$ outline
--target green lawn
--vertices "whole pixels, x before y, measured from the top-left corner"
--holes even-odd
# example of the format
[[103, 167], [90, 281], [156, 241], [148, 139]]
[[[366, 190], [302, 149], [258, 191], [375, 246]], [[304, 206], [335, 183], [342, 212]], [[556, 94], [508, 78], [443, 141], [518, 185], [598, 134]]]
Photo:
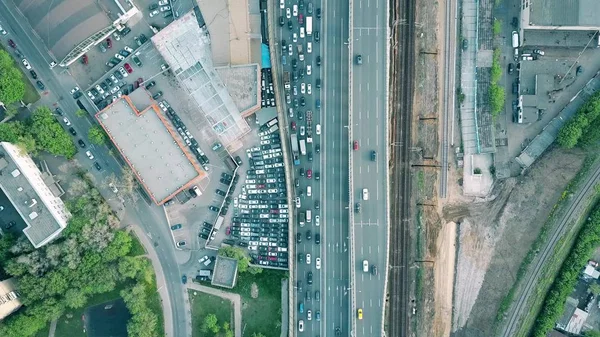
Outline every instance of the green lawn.
[[220, 297], [193, 290], [188, 291], [192, 313], [192, 337], [213, 337], [213, 333], [203, 333], [201, 328], [205, 317], [210, 314], [215, 314], [218, 320], [219, 325], [222, 326], [224, 322], [229, 322], [232, 331], [234, 329], [233, 318], [233, 306], [230, 301]]
[[[273, 270], [264, 269], [262, 273], [257, 275], [252, 275], [247, 273], [239, 275], [236, 286], [230, 291], [239, 294], [242, 298], [242, 324], [244, 328], [244, 336], [250, 336], [255, 332], [259, 332], [263, 334], [267, 337], [279, 337], [281, 330], [281, 317], [282, 313], [281, 304], [281, 280], [287, 277], [285, 272]], [[256, 283], [259, 290], [258, 298], [255, 299], [251, 297], [251, 287], [252, 283]], [[204, 285], [210, 286], [210, 283], [200, 282]]]
[[132, 246], [131, 250], [129, 254], [131, 256], [137, 256], [143, 255], [147, 254], [143, 246], [136, 235], [135, 232], [131, 231], [129, 232], [132, 238]]

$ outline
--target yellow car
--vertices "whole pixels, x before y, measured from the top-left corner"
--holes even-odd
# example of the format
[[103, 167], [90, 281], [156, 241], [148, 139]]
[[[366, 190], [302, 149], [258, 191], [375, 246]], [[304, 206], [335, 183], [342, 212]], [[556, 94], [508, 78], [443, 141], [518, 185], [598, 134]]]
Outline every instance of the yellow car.
[[363, 319], [363, 310], [359, 308], [357, 311], [358, 319], [361, 320]]

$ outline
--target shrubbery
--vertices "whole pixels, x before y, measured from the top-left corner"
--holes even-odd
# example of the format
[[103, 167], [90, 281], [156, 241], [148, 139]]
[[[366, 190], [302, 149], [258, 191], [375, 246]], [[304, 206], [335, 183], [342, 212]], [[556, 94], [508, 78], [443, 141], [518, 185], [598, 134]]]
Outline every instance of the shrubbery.
[[596, 92], [584, 105], [582, 105], [578, 110], [575, 116], [562, 127], [557, 137], [557, 141], [560, 146], [567, 148], [572, 148], [580, 143], [580, 141], [584, 143], [589, 143], [600, 138], [600, 131], [597, 126], [600, 124], [600, 120], [598, 118], [600, 115], [600, 92]]
[[491, 69], [490, 80], [491, 81], [488, 94], [489, 94], [489, 100], [490, 110], [493, 117], [497, 117], [504, 108], [505, 99], [506, 97], [505, 90], [502, 86], [498, 85], [502, 75], [502, 70], [500, 66], [500, 50], [496, 48], [493, 53], [493, 60]]

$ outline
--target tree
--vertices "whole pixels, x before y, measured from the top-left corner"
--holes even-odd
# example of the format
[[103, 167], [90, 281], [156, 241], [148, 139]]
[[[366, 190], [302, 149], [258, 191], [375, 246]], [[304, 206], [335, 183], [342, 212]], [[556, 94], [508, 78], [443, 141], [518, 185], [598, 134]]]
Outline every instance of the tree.
[[79, 117], [83, 117], [87, 115], [88, 114], [87, 111], [83, 110], [84, 109], [80, 109], [75, 112], [75, 115]]
[[584, 334], [585, 337], [600, 337], [600, 331], [596, 330], [587, 330], [589, 331], [585, 331]]
[[54, 117], [49, 108], [45, 107], [39, 107], [32, 115], [29, 121], [30, 133], [36, 141], [40, 148], [52, 154], [64, 156], [70, 160], [76, 153], [76, 148], [71, 138]]
[[25, 91], [25, 85], [22, 74], [16, 66], [10, 55], [5, 50], [0, 50], [0, 101], [7, 105], [14, 103], [23, 99]]
[[252, 335], [252, 337], [266, 337], [265, 335], [259, 332], [254, 332]]
[[597, 297], [600, 293], [600, 284], [594, 281], [589, 287], [589, 291]]
[[66, 305], [70, 308], [76, 309], [84, 307], [87, 301], [87, 297], [86, 294], [79, 289], [73, 289], [75, 288], [71, 289], [68, 289], [65, 293], [65, 299]]
[[498, 19], [494, 19], [493, 28], [493, 32], [495, 36], [497, 36], [501, 33], [502, 29], [502, 21]]
[[209, 314], [204, 318], [202, 326], [202, 331], [206, 333], [210, 331], [216, 334], [220, 331], [220, 327], [218, 324], [218, 320], [215, 314]]
[[222, 256], [233, 258], [238, 260], [238, 271], [241, 273], [246, 272], [248, 269], [250, 261], [249, 257], [246, 256], [245, 251], [238, 247], [223, 247], [219, 249], [218, 254]]
[[94, 125], [89, 129], [88, 136], [89, 140], [93, 143], [98, 145], [102, 145], [105, 144], [106, 140], [106, 134], [103, 129], [99, 126], [98, 125]]
[[495, 117], [498, 116], [503, 109], [505, 100], [505, 90], [496, 83], [492, 83], [489, 88], [489, 98], [491, 114]]

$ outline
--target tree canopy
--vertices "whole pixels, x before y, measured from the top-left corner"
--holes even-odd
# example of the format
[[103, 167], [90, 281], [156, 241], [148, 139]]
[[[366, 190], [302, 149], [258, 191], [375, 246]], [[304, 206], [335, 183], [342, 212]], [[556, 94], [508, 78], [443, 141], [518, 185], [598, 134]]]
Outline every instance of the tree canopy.
[[600, 139], [600, 132], [598, 129], [600, 122], [599, 115], [600, 117], [600, 92], [596, 92], [588, 101], [579, 108], [575, 116], [562, 127], [557, 137], [557, 141], [560, 146], [567, 148], [572, 148], [581, 142], [589, 144], [594, 142]]
[[102, 145], [105, 144], [107, 136], [101, 126], [95, 125], [89, 129], [88, 136], [89, 140], [93, 143], [98, 145]]
[[23, 99], [25, 92], [25, 85], [22, 74], [16, 65], [10, 54], [4, 50], [0, 50], [0, 101], [7, 105], [14, 103]]
[[76, 148], [71, 138], [56, 119], [49, 108], [45, 107], [40, 107], [33, 113], [29, 120], [30, 132], [33, 137], [41, 149], [45, 150], [52, 154], [64, 156], [70, 159], [76, 154]]

